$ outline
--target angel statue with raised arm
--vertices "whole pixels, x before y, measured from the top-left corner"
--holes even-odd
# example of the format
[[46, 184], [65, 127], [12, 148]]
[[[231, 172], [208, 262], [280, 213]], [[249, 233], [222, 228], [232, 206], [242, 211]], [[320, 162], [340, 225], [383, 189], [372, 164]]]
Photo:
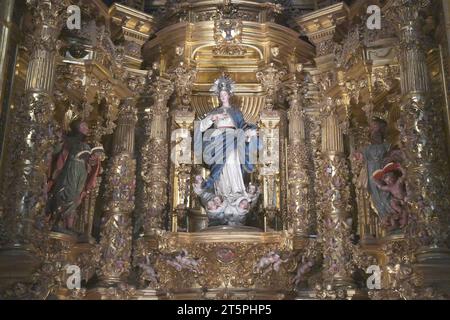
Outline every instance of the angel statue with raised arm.
[[244, 181], [244, 173], [254, 171], [257, 158], [257, 154], [260, 144], [255, 125], [246, 122], [241, 111], [230, 103], [230, 98], [234, 91], [234, 82], [226, 75], [216, 80], [211, 90], [219, 97], [220, 106], [207, 114], [205, 118], [200, 121], [199, 127], [195, 132], [195, 149], [202, 151], [203, 161], [209, 166], [210, 174], [203, 182], [200, 177], [196, 178], [197, 184], [194, 189], [201, 199], [210, 218], [217, 225], [241, 225], [245, 223], [244, 217], [248, 213], [252, 203], [256, 200], [253, 194], [249, 196]]

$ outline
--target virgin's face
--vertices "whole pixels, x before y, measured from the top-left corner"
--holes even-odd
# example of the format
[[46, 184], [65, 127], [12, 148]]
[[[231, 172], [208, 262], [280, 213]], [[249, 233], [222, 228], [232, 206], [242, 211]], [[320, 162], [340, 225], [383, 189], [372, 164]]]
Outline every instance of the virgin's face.
[[221, 91], [219, 97], [222, 104], [223, 105], [228, 106], [229, 104], [229, 93], [226, 91]]

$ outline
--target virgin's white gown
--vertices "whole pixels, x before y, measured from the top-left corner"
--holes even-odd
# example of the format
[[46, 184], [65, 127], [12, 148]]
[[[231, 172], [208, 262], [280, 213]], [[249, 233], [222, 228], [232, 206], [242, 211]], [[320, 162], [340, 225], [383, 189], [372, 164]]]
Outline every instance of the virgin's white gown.
[[[228, 203], [233, 205], [237, 200], [243, 197], [248, 197], [243, 178], [239, 154], [239, 150], [231, 147], [227, 152], [226, 160], [224, 164], [222, 172], [219, 178], [215, 183], [215, 195], [221, 195]], [[216, 130], [213, 135], [214, 136], [222, 134], [223, 130], [230, 130], [230, 128], [235, 128], [232, 118], [225, 114], [223, 119], [218, 120], [214, 123], [211, 118], [211, 116], [208, 116], [200, 122], [200, 130], [203, 132], [210, 128], [214, 124]]]

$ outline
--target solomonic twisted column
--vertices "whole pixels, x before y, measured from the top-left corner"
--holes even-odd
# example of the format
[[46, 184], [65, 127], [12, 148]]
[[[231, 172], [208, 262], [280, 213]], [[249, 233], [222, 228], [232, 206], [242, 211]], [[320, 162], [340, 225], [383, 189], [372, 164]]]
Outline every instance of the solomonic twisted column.
[[321, 175], [320, 183], [322, 190], [322, 198], [320, 201], [320, 211], [322, 212], [320, 237], [323, 245], [324, 265], [324, 282], [339, 287], [352, 285], [351, 274], [352, 273], [351, 266], [352, 244], [350, 240], [351, 232], [351, 215], [349, 179], [349, 171], [346, 158], [344, 153], [343, 134], [339, 124], [336, 110], [336, 106], [329, 98], [326, 107], [323, 111], [325, 117], [322, 122], [322, 154], [323, 158], [320, 169]]
[[53, 90], [57, 52], [57, 40], [63, 24], [68, 2], [59, 0], [33, 0], [27, 1], [34, 16], [34, 28], [35, 32], [32, 39], [30, 59], [27, 72], [25, 87], [25, 94], [21, 106], [14, 110], [10, 136], [13, 140], [9, 141], [11, 148], [8, 161], [11, 169], [6, 169], [4, 180], [10, 182], [5, 185], [4, 192], [7, 196], [5, 211], [5, 222], [7, 234], [7, 241], [11, 244], [24, 244], [30, 242], [29, 236], [34, 221], [43, 214], [45, 202], [45, 190], [48, 161], [48, 155], [54, 141], [54, 124], [53, 117], [54, 105], [52, 96]]
[[431, 1], [419, 0], [396, 0], [391, 2], [387, 10], [388, 15], [399, 25], [400, 46], [398, 59], [400, 63], [401, 79], [401, 86], [403, 97], [401, 108], [402, 116], [400, 124], [401, 138], [403, 149], [406, 155], [406, 163], [408, 198], [408, 209], [412, 217], [411, 221], [416, 221], [414, 238], [419, 241], [415, 245], [431, 247], [444, 247], [448, 235], [449, 197], [448, 187], [449, 175], [449, 166], [444, 133], [444, 126], [441, 107], [438, 101], [434, 101], [430, 96], [431, 86], [426, 58], [426, 50], [423, 46], [421, 27], [422, 23], [419, 14], [420, 10], [428, 5]]
[[169, 116], [167, 103], [174, 90], [173, 84], [168, 79], [159, 78], [154, 85], [154, 102], [149, 111], [149, 123], [146, 127], [145, 137], [140, 151], [141, 161], [141, 168], [140, 179], [142, 179], [143, 185], [139, 195], [140, 207], [143, 212], [138, 213], [143, 216], [143, 227], [145, 234], [151, 234], [158, 230], [164, 229], [164, 221], [163, 217], [164, 211], [168, 209], [168, 176], [170, 165], [169, 161], [168, 121]]
[[134, 150], [135, 126], [137, 118], [133, 99], [125, 99], [121, 104], [116, 128], [114, 134], [113, 149], [106, 175], [106, 185], [104, 215], [102, 219], [100, 248], [101, 246], [101, 263], [100, 278], [104, 284], [112, 284], [119, 283], [127, 277], [130, 267], [132, 239], [132, 220], [131, 216], [134, 208], [135, 170], [136, 164], [133, 156]]

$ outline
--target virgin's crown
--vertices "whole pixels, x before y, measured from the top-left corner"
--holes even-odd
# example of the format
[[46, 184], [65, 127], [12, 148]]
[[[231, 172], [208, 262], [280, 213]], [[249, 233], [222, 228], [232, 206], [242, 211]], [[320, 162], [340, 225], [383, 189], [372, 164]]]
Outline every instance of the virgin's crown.
[[231, 96], [234, 92], [235, 88], [235, 84], [233, 80], [229, 77], [226, 75], [224, 75], [217, 79], [216, 79], [212, 87], [211, 87], [210, 91], [214, 92], [217, 95], [219, 95], [221, 91], [225, 91], [229, 93]]

